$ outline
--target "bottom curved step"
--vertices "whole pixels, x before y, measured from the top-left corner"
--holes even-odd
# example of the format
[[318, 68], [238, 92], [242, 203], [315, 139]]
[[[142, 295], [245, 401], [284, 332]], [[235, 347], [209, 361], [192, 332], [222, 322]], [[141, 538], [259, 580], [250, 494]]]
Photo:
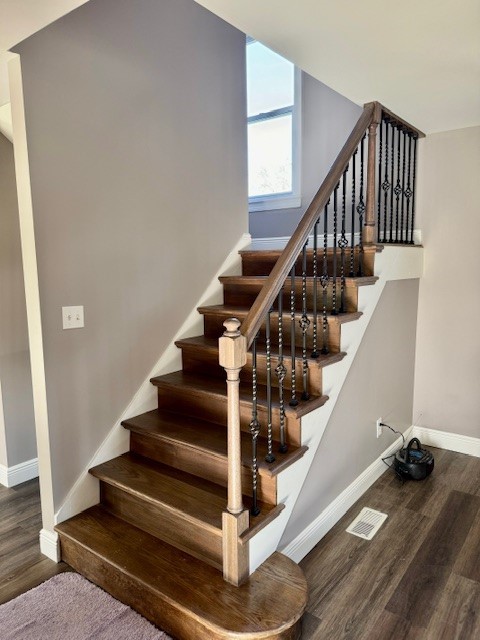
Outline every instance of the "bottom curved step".
[[300, 621], [307, 601], [307, 584], [301, 569], [287, 557], [276, 552], [262, 564], [241, 587], [235, 587], [226, 583], [219, 571], [110, 514], [98, 505], [57, 526], [61, 541], [62, 559], [80, 573], [121, 601], [130, 606], [177, 640], [219, 640], [228, 638], [294, 640], [300, 637]]

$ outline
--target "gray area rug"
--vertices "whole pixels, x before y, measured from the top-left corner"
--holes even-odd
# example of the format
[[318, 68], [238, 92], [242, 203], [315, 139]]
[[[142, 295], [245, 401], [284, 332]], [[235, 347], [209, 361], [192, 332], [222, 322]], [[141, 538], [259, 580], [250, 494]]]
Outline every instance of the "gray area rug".
[[97, 587], [78, 574], [72, 573], [63, 573], [52, 578], [39, 586], [9, 602], [0, 606], [0, 639], [6, 640], [171, 640], [170, 636], [158, 630], [144, 618]]

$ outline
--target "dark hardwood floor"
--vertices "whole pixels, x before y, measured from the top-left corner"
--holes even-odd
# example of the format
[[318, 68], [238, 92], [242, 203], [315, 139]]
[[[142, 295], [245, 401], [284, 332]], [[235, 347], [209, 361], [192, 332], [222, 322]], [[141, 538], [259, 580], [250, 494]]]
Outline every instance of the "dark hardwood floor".
[[[309, 601], [304, 621], [302, 639], [309, 640], [472, 640], [480, 639], [480, 459], [434, 448], [435, 468], [432, 475], [424, 481], [401, 484], [391, 472], [385, 473], [301, 563], [309, 585]], [[388, 519], [372, 541], [366, 541], [345, 532], [345, 528], [365, 505], [388, 514]]]
[[63, 563], [58, 564], [48, 559], [40, 553], [39, 542], [39, 533], [42, 527], [38, 480], [33, 480], [13, 488], [6, 488], [0, 485], [0, 604], [5, 602], [34, 587], [56, 574], [69, 569], [67, 565]]
[[[309, 584], [309, 601], [303, 624], [303, 640], [474, 640], [480, 638], [480, 459], [435, 449], [435, 471], [426, 481], [400, 484], [391, 472], [386, 472], [301, 563]], [[38, 482], [32, 481], [11, 489], [0, 487], [0, 603], [5, 602], [70, 567], [62, 563], [57, 565], [40, 554], [38, 536], [41, 526]], [[346, 533], [345, 529], [364, 505], [388, 513], [389, 518], [370, 543]]]

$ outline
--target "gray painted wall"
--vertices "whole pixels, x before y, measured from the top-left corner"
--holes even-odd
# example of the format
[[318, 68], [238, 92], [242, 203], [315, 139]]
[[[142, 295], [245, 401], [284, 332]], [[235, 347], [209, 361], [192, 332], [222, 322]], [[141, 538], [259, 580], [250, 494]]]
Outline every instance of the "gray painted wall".
[[[246, 164], [245, 105], [245, 43], [244, 35], [190, 0], [93, 0], [35, 35], [17, 47], [22, 62], [43, 326], [55, 509], [60, 503], [143, 381], [248, 224]], [[85, 305], [85, 329], [62, 331], [61, 306]]]
[[480, 271], [480, 255], [474, 245], [480, 234], [480, 199], [477, 185], [480, 172], [480, 126], [430, 135], [422, 142], [418, 203], [419, 221], [425, 247], [425, 268], [420, 287], [418, 320], [415, 386], [414, 421], [421, 426], [480, 438], [480, 342], [478, 330], [480, 323], [480, 302], [478, 278]]
[[381, 438], [376, 438], [376, 421], [379, 417], [399, 431], [403, 431], [412, 424], [416, 322], [419, 280], [402, 280], [388, 283], [373, 315], [338, 399], [280, 544], [280, 549], [293, 540], [350, 484], [393, 442], [396, 436], [385, 429]]
[[11, 467], [36, 457], [35, 429], [27, 327], [27, 322], [18, 212], [13, 146], [4, 136], [0, 134], [0, 377], [4, 410], [5, 430], [5, 450], [0, 445], [0, 464]]
[[254, 212], [250, 213], [250, 232], [253, 238], [291, 236], [307, 207], [310, 203], [362, 112], [360, 107], [303, 71], [302, 76], [302, 166], [301, 182], [302, 204], [300, 208]]

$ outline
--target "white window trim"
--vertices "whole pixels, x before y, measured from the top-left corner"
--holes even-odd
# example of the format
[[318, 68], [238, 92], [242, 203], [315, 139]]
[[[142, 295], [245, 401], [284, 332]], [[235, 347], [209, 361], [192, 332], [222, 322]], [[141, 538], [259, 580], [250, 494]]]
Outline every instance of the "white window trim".
[[282, 194], [264, 195], [249, 197], [249, 212], [268, 211], [301, 207], [301, 163], [302, 95], [302, 73], [300, 68], [294, 67], [294, 103], [292, 113], [292, 191]]

